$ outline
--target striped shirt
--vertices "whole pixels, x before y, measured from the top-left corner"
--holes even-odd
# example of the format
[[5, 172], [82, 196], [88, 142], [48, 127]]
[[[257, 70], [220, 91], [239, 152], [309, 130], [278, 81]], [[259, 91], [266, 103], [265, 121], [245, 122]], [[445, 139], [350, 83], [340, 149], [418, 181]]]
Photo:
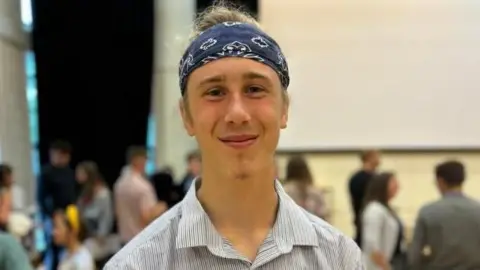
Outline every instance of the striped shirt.
[[246, 269], [279, 270], [311, 269], [334, 270], [364, 270], [359, 248], [354, 242], [324, 221], [308, 213], [296, 204], [285, 192], [277, 180], [275, 186], [279, 199], [279, 206], [276, 221], [271, 231], [260, 247], [256, 257], [253, 262], [236, 252], [232, 245], [217, 232], [198, 200], [196, 194], [196, 184], [192, 185], [184, 200], [156, 220], [131, 241], [108, 262], [103, 270], [152, 270], [156, 269], [189, 270], [213, 270], [217, 269], [240, 270]]

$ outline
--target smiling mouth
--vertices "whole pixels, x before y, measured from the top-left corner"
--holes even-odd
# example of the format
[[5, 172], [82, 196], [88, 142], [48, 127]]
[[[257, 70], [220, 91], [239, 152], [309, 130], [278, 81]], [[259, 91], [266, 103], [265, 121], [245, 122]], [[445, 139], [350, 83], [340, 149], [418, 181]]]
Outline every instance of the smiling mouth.
[[233, 136], [229, 136], [221, 138], [219, 138], [219, 140], [228, 146], [234, 148], [239, 149], [248, 147], [255, 143], [258, 137], [257, 135], [237, 135]]

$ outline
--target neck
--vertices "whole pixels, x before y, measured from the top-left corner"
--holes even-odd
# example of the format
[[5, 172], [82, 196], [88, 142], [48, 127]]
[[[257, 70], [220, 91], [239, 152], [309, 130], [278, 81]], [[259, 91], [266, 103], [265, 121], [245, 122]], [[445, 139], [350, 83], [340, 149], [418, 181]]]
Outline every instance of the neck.
[[138, 174], [143, 174], [143, 173], [142, 169], [139, 168], [133, 165], [131, 165], [130, 168], [132, 171]]
[[252, 173], [247, 178], [237, 179], [230, 173], [218, 174], [218, 165], [202, 171], [201, 186], [198, 192], [198, 197], [217, 230], [228, 230], [232, 229], [238, 232], [251, 232], [255, 229], [262, 229], [271, 228], [275, 220], [278, 203], [278, 198], [274, 184], [275, 174], [273, 168], [268, 167]]
[[51, 165], [55, 168], [64, 168], [68, 166], [65, 164], [59, 163], [57, 164], [53, 164]]
[[102, 183], [97, 182], [93, 184], [93, 192], [96, 193], [102, 188]]
[[462, 192], [462, 188], [461, 186], [458, 186], [454, 187], [446, 188], [442, 193], [442, 194], [446, 195], [444, 194], [453, 193], [460, 193]]
[[72, 241], [72, 243], [70, 243], [67, 247], [68, 253], [71, 254], [75, 253], [79, 248], [80, 247], [80, 243], [79, 242], [75, 240], [76, 241]]
[[371, 165], [367, 163], [363, 164], [363, 167], [362, 167], [364, 171], [372, 173], [370, 172], [373, 172], [375, 170], [372, 165]]

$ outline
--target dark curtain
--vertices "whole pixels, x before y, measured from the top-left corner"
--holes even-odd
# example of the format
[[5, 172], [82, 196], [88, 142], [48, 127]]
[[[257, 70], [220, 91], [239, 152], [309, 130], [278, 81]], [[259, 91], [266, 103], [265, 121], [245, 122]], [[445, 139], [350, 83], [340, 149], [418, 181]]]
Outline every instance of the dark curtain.
[[125, 149], [131, 145], [145, 145], [147, 133], [147, 122], [150, 111], [151, 88], [153, 60], [153, 0], [120, 0], [114, 1], [80, 0], [57, 1], [47, 0], [36, 0], [33, 4], [34, 25], [33, 32], [33, 46], [36, 57], [37, 71], [40, 148], [41, 163], [48, 162], [48, 146], [54, 139], [65, 139], [73, 145], [73, 165], [82, 160], [95, 160], [110, 185], [114, 182], [125, 162]]

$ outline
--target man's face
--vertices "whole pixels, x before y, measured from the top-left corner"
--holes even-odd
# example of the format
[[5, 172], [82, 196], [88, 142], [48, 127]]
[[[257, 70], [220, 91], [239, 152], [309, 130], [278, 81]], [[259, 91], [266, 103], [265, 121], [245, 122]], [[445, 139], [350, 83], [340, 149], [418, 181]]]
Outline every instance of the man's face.
[[201, 168], [201, 160], [198, 158], [193, 158], [189, 161], [188, 168], [189, 166], [189, 171], [196, 176], [198, 176], [200, 174]]
[[49, 153], [50, 161], [50, 163], [54, 166], [63, 166], [67, 165], [70, 161], [70, 155], [67, 153], [65, 153], [60, 150], [55, 149], [51, 149]]
[[137, 156], [132, 159], [132, 165], [139, 170], [143, 172], [144, 172], [146, 165], [147, 161], [147, 157], [145, 156]]
[[274, 70], [264, 64], [251, 60], [231, 57], [213, 61], [193, 71], [189, 78], [187, 89], [187, 102], [180, 101], [180, 105], [184, 126], [189, 135], [195, 136], [205, 160], [213, 160], [223, 163], [227, 162], [231, 164], [239, 162], [250, 167], [251, 165], [264, 166], [261, 161], [267, 159], [270, 163], [273, 156], [279, 140], [280, 130], [286, 127], [288, 116], [288, 103], [282, 95], [280, 80]]
[[380, 153], [378, 152], [373, 152], [369, 158], [369, 161], [372, 166], [373, 169], [377, 169], [380, 165], [381, 161]]

